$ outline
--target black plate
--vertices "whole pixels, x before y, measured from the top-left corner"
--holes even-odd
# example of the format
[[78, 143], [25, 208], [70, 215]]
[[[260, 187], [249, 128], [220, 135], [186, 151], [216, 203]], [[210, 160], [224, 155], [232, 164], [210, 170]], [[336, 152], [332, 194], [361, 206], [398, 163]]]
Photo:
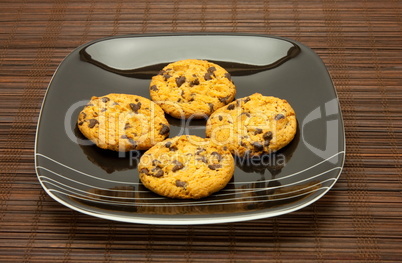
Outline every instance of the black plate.
[[[71, 208], [89, 215], [118, 221], [155, 224], [198, 224], [231, 222], [270, 217], [291, 212], [307, 206], [320, 198], [334, 185], [342, 170], [345, 152], [344, 127], [335, 89], [326, 68], [319, 57], [310, 49], [298, 42], [282, 38], [260, 35], [218, 34], [138, 35], [115, 37], [94, 41], [78, 48], [65, 58], [55, 73], [47, 91], [42, 107], [37, 130], [35, 157], [38, 178], [46, 192], [57, 201]], [[100, 96], [110, 93], [122, 93], [135, 94], [149, 98], [149, 79], [168, 63], [187, 58], [206, 59], [219, 64], [229, 71], [237, 88], [237, 99], [257, 92], [278, 97], [288, 100], [296, 111], [299, 126], [296, 138], [285, 148], [275, 154], [255, 160], [238, 159], [234, 177], [227, 187], [210, 197], [199, 200], [174, 200], [158, 196], [145, 189], [139, 181], [136, 165], [142, 152], [116, 153], [99, 149], [84, 139], [76, 127], [77, 116], [83, 105], [93, 96]], [[205, 120], [182, 121], [168, 117], [171, 127], [170, 137], [186, 133], [205, 137]]]

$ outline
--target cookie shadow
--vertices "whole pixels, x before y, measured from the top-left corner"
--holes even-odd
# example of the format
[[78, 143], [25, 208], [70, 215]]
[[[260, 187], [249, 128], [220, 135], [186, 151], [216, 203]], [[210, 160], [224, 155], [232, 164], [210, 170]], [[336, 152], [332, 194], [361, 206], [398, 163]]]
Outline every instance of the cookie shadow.
[[77, 124], [74, 129], [74, 133], [77, 139], [88, 142], [84, 144], [79, 144], [83, 152], [86, 156], [89, 161], [101, 168], [107, 173], [110, 174], [115, 172], [128, 170], [132, 169], [136, 169], [140, 158], [144, 152], [144, 151], [119, 152], [108, 150], [102, 149], [98, 147], [92, 143], [82, 134]]

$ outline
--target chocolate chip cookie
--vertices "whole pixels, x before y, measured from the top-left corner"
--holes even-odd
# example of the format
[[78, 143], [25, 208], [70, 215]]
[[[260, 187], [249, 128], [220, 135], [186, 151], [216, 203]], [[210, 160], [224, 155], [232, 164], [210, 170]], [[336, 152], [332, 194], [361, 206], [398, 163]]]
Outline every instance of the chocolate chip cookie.
[[157, 75], [152, 78], [150, 85], [150, 95], [152, 100], [162, 107], [164, 111], [174, 117], [182, 119], [193, 118], [204, 118], [208, 116], [217, 109], [233, 101], [236, 93], [236, 88], [229, 73], [225, 69], [218, 65], [204, 60], [188, 59], [172, 63], [163, 68]]
[[192, 135], [184, 135], [171, 138], [157, 144], [144, 153], [140, 160], [138, 167], [139, 175], [141, 181], [144, 186], [150, 190], [160, 195], [172, 198], [185, 199], [197, 199], [205, 197], [224, 188], [233, 176], [235, 164], [233, 156], [226, 148], [212, 144], [211, 140]]
[[88, 103], [80, 113], [78, 117], [78, 127], [82, 134], [101, 148], [116, 151], [144, 150], [148, 149], [157, 143], [164, 140], [169, 134], [170, 128], [163, 111], [159, 106], [150, 100], [141, 96], [125, 94], [112, 94], [114, 93], [99, 97], [93, 96]]
[[221, 145], [226, 145], [232, 153], [238, 156], [256, 156], [277, 151], [285, 146], [292, 141], [296, 133], [297, 124], [295, 112], [289, 103], [285, 100], [270, 96], [264, 96], [258, 93], [252, 94], [254, 95], [239, 99], [219, 109], [213, 113], [207, 121], [206, 134], [214, 143]]

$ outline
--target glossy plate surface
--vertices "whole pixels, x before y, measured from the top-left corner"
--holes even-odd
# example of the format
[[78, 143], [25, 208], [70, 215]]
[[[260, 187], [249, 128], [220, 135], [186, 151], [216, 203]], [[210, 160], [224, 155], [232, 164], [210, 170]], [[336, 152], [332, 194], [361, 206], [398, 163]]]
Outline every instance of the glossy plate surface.
[[[328, 191], [337, 180], [343, 167], [345, 151], [344, 127], [336, 93], [329, 75], [322, 61], [312, 50], [300, 43], [286, 39], [261, 35], [215, 34], [186, 34], [182, 35], [137, 35], [116, 37], [98, 40], [79, 47], [64, 59], [55, 73], [46, 93], [38, 123], [35, 154], [36, 170], [39, 181], [50, 196], [66, 206], [89, 215], [124, 222], [156, 224], [198, 224], [234, 222], [276, 216], [300, 209], [316, 201]], [[142, 153], [135, 151], [123, 154], [101, 150], [86, 141], [76, 127], [77, 114], [92, 96], [101, 96], [112, 92], [134, 94], [149, 98], [149, 85], [151, 77], [159, 72], [167, 63], [188, 58], [206, 59], [225, 67], [230, 73], [237, 88], [237, 99], [257, 92], [286, 99], [296, 111], [298, 126], [296, 138], [286, 147], [275, 154], [255, 160], [238, 159], [233, 180], [221, 191], [207, 198], [199, 200], [173, 200], [155, 195], [143, 187], [139, 181], [136, 165]], [[192, 134], [205, 137], [205, 120], [183, 121], [168, 117], [171, 127], [170, 137], [183, 134]]]

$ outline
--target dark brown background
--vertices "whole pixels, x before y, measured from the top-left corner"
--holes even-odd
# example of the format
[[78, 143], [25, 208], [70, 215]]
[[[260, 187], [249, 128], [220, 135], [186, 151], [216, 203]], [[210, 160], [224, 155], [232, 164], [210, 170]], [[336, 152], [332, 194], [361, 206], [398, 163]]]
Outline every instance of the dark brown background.
[[[192, 1], [136, 1], [128, 0], [66, 1], [2, 0], [0, 4], [0, 171], [0, 262], [87, 262], [91, 261], [174, 262], [323, 262], [332, 261], [347, 262], [374, 262], [399, 261], [402, 257], [402, 171], [401, 164], [402, 124], [402, 2], [398, 0], [376, 1], [325, 0], [289, 1], [278, 0], [260, 1]], [[42, 189], [36, 177], [33, 159], [36, 124], [43, 96], [53, 73], [62, 59], [80, 44], [106, 36], [137, 33], [157, 33], [162, 32], [232, 32], [268, 34], [291, 38], [306, 44], [319, 54], [328, 68], [338, 92], [345, 122], [347, 149], [345, 168], [334, 188], [316, 203], [296, 212], [278, 217], [238, 223], [197, 226], [154, 226], [120, 223], [95, 218], [75, 212], [52, 200]]]

